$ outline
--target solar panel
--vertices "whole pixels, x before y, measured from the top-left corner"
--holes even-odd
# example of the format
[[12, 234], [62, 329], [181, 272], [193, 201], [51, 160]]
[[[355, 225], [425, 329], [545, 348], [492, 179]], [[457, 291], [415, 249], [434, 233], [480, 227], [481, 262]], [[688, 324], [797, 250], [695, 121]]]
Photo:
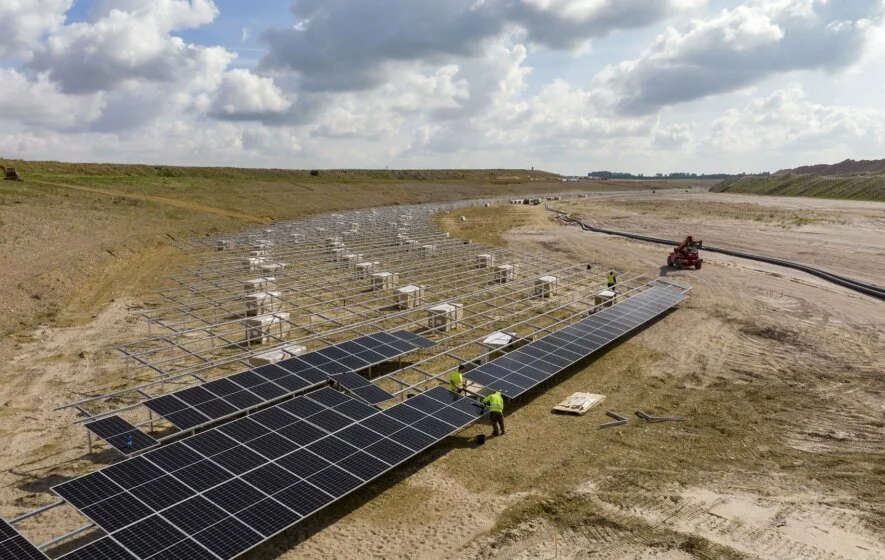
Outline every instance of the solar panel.
[[382, 435], [358, 424], [355, 424], [336, 433], [337, 437], [359, 449], [363, 449], [383, 438]]
[[127, 560], [136, 558], [124, 548], [116, 541], [110, 537], [103, 537], [61, 557], [65, 560]]
[[433, 346], [437, 343], [431, 340], [406, 330], [401, 330], [390, 333], [390, 334], [399, 339], [414, 345], [420, 348], [428, 348]]
[[125, 492], [103, 500], [81, 510], [81, 512], [103, 529], [110, 532], [124, 527], [152, 514], [152, 510], [131, 494]]
[[204, 530], [194, 535], [194, 539], [221, 558], [231, 558], [256, 545], [264, 539], [261, 535], [234, 517], [229, 517], [223, 521]]
[[332, 407], [347, 402], [350, 398], [335, 390], [330, 388], [323, 388], [306, 395], [306, 398], [313, 401], [318, 404], [328, 407]]
[[194, 406], [195, 409], [212, 420], [220, 419], [237, 413], [239, 409], [231, 404], [221, 399], [215, 399], [198, 404]]
[[158, 445], [157, 441], [133, 425], [118, 416], [112, 416], [84, 424], [84, 427], [119, 451], [127, 455], [139, 451]]
[[104, 537], [61, 557], [59, 559], [70, 560], [128, 560], [136, 558], [110, 537]]
[[202, 387], [216, 395], [222, 397], [243, 390], [240, 386], [228, 379], [224, 378], [225, 379], [219, 379], [202, 385]]
[[273, 498], [297, 513], [305, 517], [319, 510], [335, 500], [332, 496], [313, 485], [307, 482], [300, 482], [281, 491], [274, 494]]
[[[270, 429], [259, 423], [254, 420], [255, 415], [249, 418], [244, 418], [224, 425], [218, 428], [219, 431], [230, 437], [240, 443], [245, 443], [264, 435], [270, 433]], [[267, 409], [271, 411], [276, 409]]]
[[267, 382], [262, 384], [256, 385], [250, 388], [250, 391], [261, 397], [265, 401], [270, 401], [284, 396], [288, 394], [288, 391], [280, 386], [272, 382]]
[[187, 430], [210, 422], [212, 419], [201, 412], [193, 408], [187, 408], [176, 412], [164, 415], [164, 418], [181, 430]]
[[219, 507], [231, 514], [235, 514], [260, 501], [265, 497], [264, 493], [240, 479], [236, 478], [205, 492], [204, 496]]
[[370, 384], [365, 386], [354, 389], [351, 392], [358, 397], [371, 404], [377, 404], [393, 398], [393, 395], [373, 384]]
[[410, 398], [405, 401], [405, 405], [416, 409], [426, 414], [430, 414], [446, 406], [445, 403], [422, 394]]
[[429, 416], [412, 425], [412, 427], [431, 436], [435, 439], [441, 439], [452, 433], [455, 429], [449, 424], [432, 416]]
[[343, 415], [338, 413], [331, 409], [328, 409], [308, 417], [307, 421], [324, 430], [331, 433], [343, 428], [353, 423], [353, 420]]
[[294, 474], [302, 478], [310, 476], [332, 464], [318, 455], [307, 449], [301, 449], [292, 453], [277, 460], [275, 463]]
[[[381, 411], [327, 387], [224, 426], [218, 427], [55, 487], [57, 493], [72, 503], [110, 534], [99, 544], [76, 551], [84, 559], [101, 558], [102, 550], [120, 547], [139, 559], [174, 558], [233, 558], [386, 472], [481, 416], [485, 409], [440, 387]], [[336, 431], [333, 436], [313, 422]], [[394, 418], [400, 417], [412, 424], [412, 428]]]
[[185, 535], [161, 517], [154, 515], [118, 531], [112, 534], [116, 540], [139, 558], [147, 558], [184, 540]]
[[350, 401], [336, 406], [334, 410], [339, 413], [349, 417], [355, 420], [362, 420], [378, 413], [380, 409], [355, 401]]
[[363, 480], [334, 465], [328, 467], [306, 479], [310, 483], [336, 498], [342, 497], [363, 484]]
[[[358, 369], [364, 369], [419, 348], [425, 348], [435, 345], [433, 341], [407, 331], [397, 331], [393, 333], [377, 333], [271, 364], [265, 365], [218, 380], [145, 401], [144, 405], [181, 430], [186, 431], [232, 416], [240, 412], [326, 383], [332, 377], [353, 394], [372, 405], [391, 399], [392, 395], [355, 373]], [[149, 447], [153, 441], [134, 434], [128, 434], [138, 439], [138, 450]], [[112, 444], [118, 447], [119, 442], [115, 440]], [[122, 442], [128, 446], [128, 437]]]
[[514, 398], [537, 386], [559, 372], [641, 325], [651, 320], [686, 298], [680, 289], [660, 284], [655, 284], [647, 290], [623, 302], [602, 310], [570, 326], [470, 371], [467, 376], [470, 380]]
[[291, 510], [275, 500], [268, 498], [236, 514], [236, 517], [246, 525], [259, 533], [266, 538], [271, 536], [297, 522], [301, 519], [301, 515]]
[[404, 428], [407, 425], [385, 414], [377, 414], [368, 418], [361, 422], [361, 425], [372, 430], [382, 435], [389, 435]]
[[80, 510], [92, 504], [123, 492], [121, 487], [99, 471], [69, 481], [53, 487], [54, 492]]
[[411, 427], [407, 427], [387, 437], [402, 445], [411, 449], [416, 452], [422, 451], [436, 441], [436, 438]]
[[277, 430], [300, 420], [295, 416], [278, 407], [273, 407], [251, 415], [251, 420], [271, 430]]
[[149, 560], [179, 560], [183, 559], [194, 560], [217, 560], [217, 557], [195, 541], [188, 539], [178, 543], [154, 556]]
[[175, 397], [191, 406], [211, 400], [216, 397], [212, 393], [201, 387], [197, 386], [178, 391], [175, 393]]
[[271, 433], [254, 440], [247, 445], [266, 459], [271, 460], [281, 457], [297, 449], [299, 445], [276, 433]]
[[265, 463], [265, 458], [249, 448], [244, 446], [237, 446], [213, 457], [212, 461], [229, 471], [237, 475], [242, 474]]
[[202, 492], [223, 482], [231, 479], [234, 475], [209, 459], [205, 459], [175, 472], [174, 476], [178, 479], [197, 492]]
[[305, 398], [303, 397], [299, 397], [280, 405], [278, 407], [300, 419], [304, 419], [327, 408], [321, 404]]
[[356, 452], [357, 448], [334, 436], [330, 435], [315, 442], [309, 445], [304, 448], [332, 463], [334, 463]]
[[365, 481], [371, 480], [389, 469], [390, 465], [385, 462], [362, 451], [358, 452], [344, 459], [338, 463], [339, 467], [348, 472]]
[[453, 427], [458, 428], [462, 427], [476, 420], [476, 418], [451, 406], [448, 406], [433, 413], [433, 417], [446, 423]]
[[240, 410], [246, 410], [262, 404], [264, 401], [252, 392], [243, 389], [231, 394], [225, 396], [224, 399], [231, 404]]
[[281, 429], [279, 432], [282, 436], [299, 445], [305, 446], [325, 436], [327, 432], [305, 421], [300, 421], [296, 423]]
[[25, 538], [18, 531], [5, 521], [0, 518], [0, 560], [46, 560], [47, 556]]
[[376, 457], [393, 466], [395, 466], [415, 455], [415, 452], [408, 448], [389, 439], [383, 439], [365, 449], [371, 456]]
[[425, 413], [401, 403], [386, 410], [382, 413], [407, 425], [411, 424], [420, 420], [425, 416]]
[[228, 377], [226, 378], [247, 389], [264, 383], [268, 381], [264, 378], [251, 371], [246, 371]]
[[334, 381], [338, 383], [349, 392], [356, 395], [370, 404], [377, 404], [393, 398], [393, 395], [382, 389], [360, 375], [351, 371], [340, 374], [331, 376]]
[[175, 526], [181, 528], [186, 534], [194, 534], [220, 521], [228, 516], [226, 512], [201, 495], [197, 495], [176, 505], [171, 507], [162, 513], [163, 517]]
[[252, 371], [262, 377], [270, 381], [275, 381], [280, 378], [290, 376], [292, 375], [292, 373], [276, 364], [268, 364], [253, 369]]
[[278, 465], [274, 463], [269, 463], [242, 476], [244, 480], [263, 492], [270, 494], [293, 485], [302, 480], [298, 476]]
[[159, 511], [193, 496], [196, 492], [171, 475], [165, 475], [130, 490], [132, 494], [155, 511]]

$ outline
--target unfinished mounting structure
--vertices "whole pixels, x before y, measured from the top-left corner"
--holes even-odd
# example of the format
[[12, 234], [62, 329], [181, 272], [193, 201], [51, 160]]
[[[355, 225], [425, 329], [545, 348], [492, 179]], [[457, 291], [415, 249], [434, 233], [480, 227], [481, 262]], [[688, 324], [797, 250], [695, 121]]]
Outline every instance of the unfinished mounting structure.
[[[471, 362], [487, 368], [516, 351], [564, 331], [587, 318], [605, 287], [604, 275], [548, 255], [529, 255], [454, 239], [433, 227], [434, 215], [455, 210], [458, 205], [421, 205], [330, 214], [263, 227], [226, 238], [194, 241], [185, 248], [195, 254], [195, 264], [183, 268], [155, 298], [162, 303], [141, 314], [148, 336], [117, 348], [122, 358], [120, 389], [98, 388], [94, 395], [59, 408], [79, 411], [78, 423], [86, 425], [89, 453], [96, 435], [127, 456], [134, 456], [219, 426], [317, 391], [317, 386], [331, 384], [364, 405], [388, 411], [414, 393], [428, 392], [447, 381], [450, 373]], [[649, 277], [620, 273], [617, 298], [625, 302], [652, 289]], [[96, 527], [89, 524], [39, 547], [46, 548]], [[36, 513], [67, 504], [63, 500]], [[393, 351], [385, 353], [371, 341]]]

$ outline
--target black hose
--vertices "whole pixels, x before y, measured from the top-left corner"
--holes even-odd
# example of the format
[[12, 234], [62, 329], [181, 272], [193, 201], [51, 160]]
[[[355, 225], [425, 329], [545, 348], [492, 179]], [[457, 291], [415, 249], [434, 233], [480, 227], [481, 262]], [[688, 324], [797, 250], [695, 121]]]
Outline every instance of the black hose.
[[[803, 264], [777, 258], [751, 254], [724, 248], [720, 248], [704, 245], [703, 250], [753, 260], [790, 268], [804, 272], [849, 289], [885, 301], [885, 288], [851, 279]], [[567, 222], [578, 224], [584, 230], [624, 237], [642, 241], [672, 246], [676, 246], [680, 243], [671, 240], [600, 228], [592, 226], [561, 211], [547, 205], [547, 209], [558, 214], [560, 218]]]

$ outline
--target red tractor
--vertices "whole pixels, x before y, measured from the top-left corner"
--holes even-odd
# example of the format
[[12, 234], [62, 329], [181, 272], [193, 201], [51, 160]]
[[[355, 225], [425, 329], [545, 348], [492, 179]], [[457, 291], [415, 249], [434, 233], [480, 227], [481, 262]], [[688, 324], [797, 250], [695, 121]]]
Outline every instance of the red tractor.
[[667, 262], [668, 265], [677, 269], [690, 268], [701, 269], [703, 260], [700, 256], [699, 251], [702, 247], [702, 240], [695, 241], [692, 236], [687, 236], [683, 242], [675, 248], [672, 253], [668, 255]]

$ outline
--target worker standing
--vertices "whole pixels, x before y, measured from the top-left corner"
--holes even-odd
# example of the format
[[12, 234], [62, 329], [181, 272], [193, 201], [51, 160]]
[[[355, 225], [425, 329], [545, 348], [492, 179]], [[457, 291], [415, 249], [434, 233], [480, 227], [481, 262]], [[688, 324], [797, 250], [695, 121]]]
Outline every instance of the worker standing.
[[609, 271], [608, 275], [607, 276], [607, 284], [608, 288], [612, 289], [615, 285], [617, 282], [616, 276], [614, 272], [615, 271]]
[[493, 427], [493, 436], [502, 435], [506, 433], [504, 425], [504, 420], [503, 416], [504, 404], [503, 398], [500, 392], [496, 392], [485, 397], [482, 402], [489, 407], [490, 413], [490, 417]]
[[464, 367], [462, 363], [457, 370], [453, 371], [450, 380], [450, 384], [449, 389], [453, 392], [458, 393], [462, 393], [465, 389], [465, 382], [462, 374]]

